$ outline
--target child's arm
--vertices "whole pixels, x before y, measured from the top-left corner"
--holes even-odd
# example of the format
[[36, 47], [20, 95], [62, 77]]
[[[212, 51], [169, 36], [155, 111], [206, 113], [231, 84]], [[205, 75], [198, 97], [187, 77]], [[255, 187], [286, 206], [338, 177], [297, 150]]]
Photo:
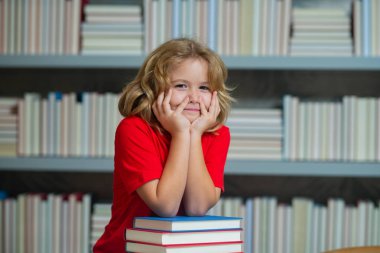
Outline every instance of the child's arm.
[[188, 170], [188, 166], [190, 142], [190, 124], [186, 118], [181, 113], [188, 102], [188, 99], [184, 100], [174, 111], [170, 109], [169, 100], [170, 102], [170, 90], [168, 94], [165, 98], [162, 92], [153, 107], [154, 113], [166, 130], [170, 131], [172, 138], [167, 160], [162, 175], [160, 179], [151, 181], [138, 188], [137, 192], [147, 205], [159, 216], [173, 216], [177, 214], [183, 195], [186, 184]]
[[207, 169], [203, 155], [201, 139], [204, 132], [216, 125], [216, 119], [220, 111], [219, 103], [218, 101], [216, 92], [214, 92], [209, 110], [206, 109], [202, 101], [201, 102], [201, 117], [192, 123], [191, 132], [189, 167], [187, 181], [184, 198], [184, 202], [185, 210], [188, 215], [195, 215], [193, 216], [205, 215], [210, 208], [216, 204], [220, 197], [221, 189], [215, 186]]

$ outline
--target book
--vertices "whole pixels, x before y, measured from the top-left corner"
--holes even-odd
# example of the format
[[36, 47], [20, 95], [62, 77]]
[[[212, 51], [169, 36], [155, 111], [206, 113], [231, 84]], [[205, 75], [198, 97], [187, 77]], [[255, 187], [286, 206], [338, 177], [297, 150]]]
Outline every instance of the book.
[[202, 253], [206, 252], [211, 253], [216, 253], [239, 252], [243, 252], [242, 241], [238, 242], [215, 243], [197, 244], [192, 244], [170, 245], [165, 245], [149, 244], [133, 242], [126, 242], [126, 248], [127, 252], [153, 253]]
[[187, 216], [165, 217], [136, 217], [134, 220], [134, 228], [146, 229], [166, 231], [191, 231], [212, 230], [216, 230], [237, 229], [241, 228], [241, 218], [235, 217], [217, 216], [208, 215], [204, 216]]
[[127, 241], [132, 241], [136, 242], [157, 244], [164, 245], [206, 243], [233, 242], [242, 241], [242, 229], [224, 230], [198, 231], [189, 233], [190, 232], [172, 232], [152, 230], [138, 229], [132, 228], [130, 229], [126, 229], [125, 237]]

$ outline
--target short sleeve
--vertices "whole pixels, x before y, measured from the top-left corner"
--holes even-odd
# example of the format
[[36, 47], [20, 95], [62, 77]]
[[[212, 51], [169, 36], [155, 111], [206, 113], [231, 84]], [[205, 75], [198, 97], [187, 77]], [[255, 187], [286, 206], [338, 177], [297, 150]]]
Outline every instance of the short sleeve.
[[223, 126], [214, 134], [208, 134], [203, 146], [204, 152], [205, 163], [211, 177], [213, 181], [215, 186], [221, 188], [222, 191], [224, 191], [224, 170], [226, 162], [227, 156], [228, 151], [230, 143], [230, 132], [228, 127]]
[[163, 168], [159, 153], [155, 144], [153, 130], [146, 122], [141, 119], [136, 117], [123, 119], [116, 130], [115, 139], [115, 171], [122, 182], [128, 193], [131, 193], [144, 184], [149, 181], [160, 178], [162, 173]]

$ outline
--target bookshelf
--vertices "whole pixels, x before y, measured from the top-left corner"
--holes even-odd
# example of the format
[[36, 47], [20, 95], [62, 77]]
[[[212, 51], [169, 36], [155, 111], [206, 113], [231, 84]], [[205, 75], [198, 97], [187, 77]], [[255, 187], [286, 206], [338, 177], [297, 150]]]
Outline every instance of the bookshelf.
[[[347, 70], [360, 70], [373, 71], [380, 70], [380, 57], [300, 57], [278, 56], [267, 57], [263, 56], [258, 57], [242, 56], [221, 56], [229, 70]], [[109, 68], [138, 68], [144, 61], [146, 55], [110, 56], [90, 56], [72, 55], [50, 56], [21, 56], [0, 56], [0, 68], [66, 68], [98, 68], [102, 69]]]
[[[225, 175], [245, 175], [258, 176], [262, 175], [267, 176], [299, 176], [322, 177], [371, 177], [380, 178], [379, 163], [357, 162], [303, 162], [277, 161], [245, 160], [229, 159], [226, 164]], [[31, 171], [66, 172], [102, 172], [109, 173], [113, 171], [113, 158], [38, 158], [28, 157], [26, 158], [0, 158], [0, 170]]]
[[[229, 84], [236, 87], [232, 95], [238, 99], [236, 107], [280, 107], [283, 95], [290, 94], [303, 98], [310, 98], [314, 100], [336, 100], [345, 95], [350, 95], [380, 97], [380, 57], [373, 54], [354, 53], [353, 57], [317, 56], [318, 57], [281, 55], [276, 57], [270, 52], [257, 52], [249, 56], [233, 55], [230, 49], [225, 50], [224, 45], [220, 51], [223, 59], [229, 70]], [[349, 204], [354, 205], [361, 199], [378, 201], [380, 196], [380, 162], [312, 161], [290, 161], [248, 160], [228, 159], [225, 170], [225, 191], [224, 196], [248, 199], [255, 196], [274, 196], [282, 203], [290, 203], [293, 197], [308, 197], [319, 203], [326, 203], [329, 198], [342, 198]], [[75, 92], [85, 91], [108, 92], [120, 92], [123, 85], [134, 77], [145, 56], [140, 54], [100, 55], [66, 55], [61, 52], [53, 52], [52, 55], [0, 55], [0, 78], [2, 82], [0, 89], [0, 96], [21, 96], [26, 92], [38, 92], [45, 95], [50, 91]], [[91, 192], [94, 202], [110, 202], [112, 198], [113, 158], [69, 157], [0, 157], [0, 190], [5, 190], [12, 196], [25, 192], [56, 192], [60, 193], [79, 192]], [[321, 1], [322, 5], [333, 6], [335, 1]], [[299, 3], [314, 2], [294, 0], [295, 6]], [[351, 2], [348, 0], [338, 0], [337, 2]], [[159, 27], [166, 27], [159, 22]]]

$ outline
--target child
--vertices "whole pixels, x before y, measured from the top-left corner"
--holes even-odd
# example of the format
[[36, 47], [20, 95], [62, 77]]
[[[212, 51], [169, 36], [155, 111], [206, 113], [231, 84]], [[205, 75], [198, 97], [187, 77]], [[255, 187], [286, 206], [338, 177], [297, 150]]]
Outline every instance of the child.
[[134, 80], [124, 88], [119, 103], [119, 110], [125, 118], [120, 122], [115, 135], [115, 148], [112, 217], [103, 234], [94, 247], [94, 253], [107, 252], [117, 253], [125, 252], [124, 230], [133, 226], [133, 219], [137, 216], [166, 216], [185, 215], [198, 216], [205, 215], [208, 210], [218, 202], [223, 186], [224, 167], [230, 140], [229, 128], [223, 126], [230, 108], [231, 98], [225, 84], [227, 73], [224, 63], [216, 54], [201, 44], [189, 39], [174, 39], [163, 44], [149, 55]]

